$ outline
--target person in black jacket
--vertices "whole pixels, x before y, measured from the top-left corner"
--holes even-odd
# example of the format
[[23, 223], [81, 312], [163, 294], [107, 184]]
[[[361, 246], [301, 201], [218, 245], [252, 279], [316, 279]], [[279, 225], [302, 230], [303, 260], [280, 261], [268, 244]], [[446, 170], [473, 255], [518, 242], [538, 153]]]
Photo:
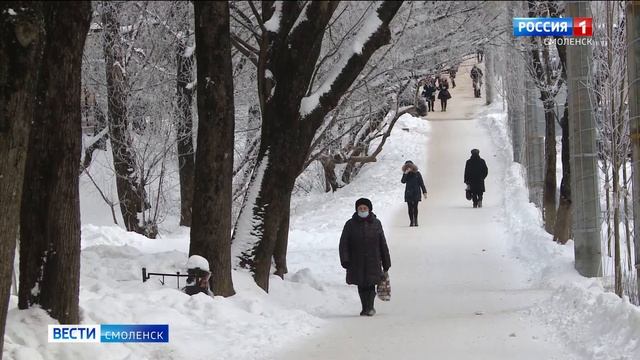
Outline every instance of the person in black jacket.
[[437, 90], [435, 85], [435, 81], [430, 79], [429, 79], [425, 85], [424, 84], [422, 95], [424, 96], [428, 106], [428, 110], [429, 112], [433, 112], [434, 110], [435, 94]]
[[421, 194], [423, 194], [426, 200], [427, 195], [427, 191], [422, 177], [416, 165], [408, 159], [402, 167], [403, 175], [400, 183], [406, 184], [405, 189], [405, 202], [407, 202], [410, 221], [410, 227], [414, 226], [418, 227], [418, 202], [421, 201]]
[[485, 160], [479, 157], [479, 149], [473, 149], [471, 152], [471, 157], [466, 161], [464, 177], [464, 181], [472, 195], [473, 205], [474, 208], [481, 208], [482, 206], [483, 194], [485, 191], [484, 179], [488, 176], [488, 169]]
[[391, 266], [390, 256], [381, 222], [377, 218], [372, 212], [372, 204], [370, 200], [365, 198], [361, 198], [356, 201], [356, 211], [349, 220], [345, 223], [340, 240], [339, 250], [341, 265], [347, 270], [346, 277], [347, 284], [357, 285], [362, 307], [361, 316], [375, 316], [374, 302], [376, 294], [375, 285], [379, 283]]

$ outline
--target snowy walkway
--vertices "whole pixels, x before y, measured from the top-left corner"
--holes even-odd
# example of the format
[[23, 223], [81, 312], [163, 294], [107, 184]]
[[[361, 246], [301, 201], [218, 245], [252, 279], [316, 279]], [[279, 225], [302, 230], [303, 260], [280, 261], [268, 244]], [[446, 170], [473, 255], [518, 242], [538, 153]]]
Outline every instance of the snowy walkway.
[[[496, 151], [489, 136], [472, 114], [482, 111], [483, 99], [474, 99], [468, 75], [472, 61], [460, 67], [457, 84], [447, 112], [441, 112], [437, 102], [435, 111], [426, 117], [431, 123], [431, 133], [426, 152], [428, 159], [412, 159], [420, 166], [428, 188], [429, 198], [420, 204], [419, 228], [410, 228], [405, 208], [398, 210], [392, 221], [387, 221], [385, 230], [389, 239], [392, 262], [390, 273], [392, 285], [392, 302], [386, 303], [376, 300], [377, 315], [371, 318], [357, 316], [359, 309], [353, 309], [353, 315], [328, 318], [329, 325], [318, 334], [299, 343], [287, 353], [278, 355], [278, 359], [521, 359], [578, 359], [563, 345], [554, 340], [554, 332], [529, 314], [527, 309], [551, 295], [549, 290], [532, 288], [523, 267], [508, 255], [507, 230], [499, 220], [502, 213], [501, 184], [505, 165], [494, 161]], [[484, 208], [475, 210], [464, 198], [463, 169], [472, 147], [479, 147], [481, 156], [487, 161], [489, 172]], [[352, 296], [358, 297], [354, 287]]]

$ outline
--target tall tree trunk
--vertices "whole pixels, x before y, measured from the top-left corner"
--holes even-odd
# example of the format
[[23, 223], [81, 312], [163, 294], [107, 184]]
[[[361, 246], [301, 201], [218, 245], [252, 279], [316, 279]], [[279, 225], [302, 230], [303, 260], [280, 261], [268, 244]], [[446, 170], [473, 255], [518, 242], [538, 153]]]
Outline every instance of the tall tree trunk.
[[[571, 194], [570, 134], [569, 123], [569, 103], [565, 102], [563, 115], [561, 120], [562, 138], [561, 161], [563, 170], [560, 191], [560, 196], [554, 232], [554, 241], [565, 245], [571, 236], [572, 213], [573, 213]], [[567, 79], [566, 46], [556, 44], [556, 48], [558, 53], [562, 67], [562, 78], [566, 83]], [[550, 13], [552, 17], [557, 17], [557, 7], [550, 5]]]
[[154, 237], [155, 234], [146, 233], [145, 224], [141, 224], [142, 212], [150, 206], [148, 202], [144, 188], [136, 172], [137, 167], [134, 156], [131, 142], [127, 107], [129, 88], [126, 70], [125, 53], [125, 47], [121, 40], [120, 27], [118, 19], [118, 9], [120, 3], [104, 1], [100, 4], [102, 8], [102, 20], [104, 28], [104, 49], [107, 86], [109, 126], [110, 139], [116, 175], [116, 183], [121, 212], [127, 230]]
[[545, 230], [552, 235], [554, 232], [556, 216], [556, 203], [557, 181], [556, 175], [557, 159], [556, 150], [555, 127], [556, 125], [554, 109], [555, 101], [551, 98], [549, 94], [542, 94], [542, 100], [544, 105], [545, 115], [545, 170], [543, 194], [544, 220]]
[[629, 113], [630, 123], [629, 136], [631, 140], [632, 156], [632, 186], [634, 230], [634, 257], [636, 270], [637, 288], [640, 289], [640, 231], [636, 230], [640, 228], [640, 3], [633, 1], [629, 1], [626, 8], [628, 56], [627, 60], [629, 91]]
[[[284, 275], [288, 273], [286, 259], [288, 244], [288, 237], [290, 217], [290, 207], [284, 209], [285, 213], [281, 217], [281, 222], [278, 227], [278, 231], [276, 235], [276, 245], [274, 251], [274, 257], [273, 257], [276, 270], [275, 270], [274, 274], [284, 279]], [[286, 199], [285, 202], [290, 203], [290, 199], [291, 195], [289, 195], [289, 199]]]
[[568, 103], [565, 103], [565, 107], [563, 116], [561, 120], [562, 134], [562, 148], [561, 152], [562, 162], [562, 168], [563, 172], [560, 189], [560, 196], [554, 232], [554, 241], [562, 244], [566, 244], [570, 237], [570, 232], [572, 220], [571, 184], [570, 154], [569, 147], [569, 113]]
[[232, 181], [234, 150], [234, 95], [231, 56], [229, 2], [195, 2], [195, 30], [197, 51], [198, 105], [198, 114], [199, 118], [195, 175], [195, 189], [193, 207], [193, 218], [189, 253], [204, 256], [212, 266], [212, 289], [215, 295], [230, 296], [234, 294], [231, 272], [231, 227]]
[[[600, 276], [602, 272], [601, 263], [600, 212], [597, 160], [596, 155], [597, 151], [595, 131], [596, 127], [589, 98], [589, 91], [586, 86], [586, 81], [589, 77], [591, 66], [591, 49], [587, 46], [567, 46], [567, 69], [569, 108], [569, 115], [571, 139], [572, 198], [574, 208], [572, 232], [574, 236], [575, 268], [582, 276], [593, 277]], [[580, 2], [571, 2], [566, 4], [565, 10], [568, 17], [589, 17], [588, 3]]]
[[36, 110], [30, 138], [25, 171], [21, 213], [19, 308], [25, 309], [35, 304], [39, 305], [62, 323], [79, 323], [80, 231], [79, 184], [78, 172], [81, 150], [81, 74], [83, 49], [91, 17], [91, 5], [89, 1], [70, 2], [47, 2], [44, 7], [45, 15], [46, 41], [36, 100], [39, 105]]
[[178, 110], [177, 119], [177, 144], [179, 167], [181, 204], [181, 209], [180, 226], [191, 226], [192, 220], [192, 208], [194, 192], [194, 175], [195, 167], [193, 137], [192, 100], [193, 56], [192, 52], [186, 53], [186, 39], [180, 39], [177, 48], [177, 106]]
[[262, 8], [262, 19], [277, 24], [277, 30], [265, 30], [262, 35], [258, 68], [258, 85], [263, 122], [260, 148], [252, 177], [234, 236], [233, 253], [239, 265], [247, 268], [252, 272], [255, 282], [263, 289], [268, 292], [271, 263], [277, 245], [280, 272], [286, 268], [286, 241], [288, 230], [282, 227], [289, 224], [283, 218], [289, 216], [290, 197], [296, 178], [301, 171], [307, 159], [311, 143], [326, 114], [336, 107], [339, 100], [349, 88], [376, 50], [390, 41], [389, 24], [403, 2], [385, 1], [380, 3], [369, 19], [379, 24], [359, 47], [361, 51], [342, 58], [338, 74], [326, 87], [330, 90], [307, 97], [314, 69], [320, 53], [323, 36], [327, 25], [338, 4], [334, 2], [309, 2], [304, 9], [304, 19], [297, 21], [303, 9], [298, 2], [277, 2], [278, 17], [270, 21], [275, 11], [271, 3], [265, 3]]
[[[25, 164], [30, 129], [33, 118], [38, 77], [41, 66], [43, 44], [45, 40], [42, 2], [12, 1], [0, 3], [0, 104], [0, 170], [0, 242], [0, 338], [4, 340], [4, 335], [10, 292], [15, 252], [20, 223], [20, 201], [22, 194]], [[4, 341], [0, 339], [0, 353], [1, 355]]]

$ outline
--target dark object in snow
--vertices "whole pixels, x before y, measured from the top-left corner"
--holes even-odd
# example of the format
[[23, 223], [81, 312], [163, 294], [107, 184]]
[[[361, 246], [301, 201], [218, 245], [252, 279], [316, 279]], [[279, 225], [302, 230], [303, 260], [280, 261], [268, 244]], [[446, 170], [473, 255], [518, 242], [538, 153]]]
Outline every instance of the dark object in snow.
[[166, 281], [165, 277], [176, 277], [177, 285], [178, 290], [180, 287], [180, 278], [185, 277], [185, 278], [189, 276], [190, 275], [182, 274], [178, 271], [174, 274], [170, 273], [161, 273], [147, 272], [146, 268], [144, 266], [142, 269], [142, 281], [145, 282], [151, 278], [151, 276], [157, 276], [161, 277], [160, 283], [165, 286], [165, 281]]

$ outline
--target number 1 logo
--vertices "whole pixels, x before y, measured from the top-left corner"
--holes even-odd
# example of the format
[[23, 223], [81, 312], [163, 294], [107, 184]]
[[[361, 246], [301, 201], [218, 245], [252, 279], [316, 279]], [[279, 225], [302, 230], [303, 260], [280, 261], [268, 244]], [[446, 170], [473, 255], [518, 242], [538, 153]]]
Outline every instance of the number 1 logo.
[[578, 18], [573, 18], [573, 36], [592, 36], [592, 18], [576, 17]]

